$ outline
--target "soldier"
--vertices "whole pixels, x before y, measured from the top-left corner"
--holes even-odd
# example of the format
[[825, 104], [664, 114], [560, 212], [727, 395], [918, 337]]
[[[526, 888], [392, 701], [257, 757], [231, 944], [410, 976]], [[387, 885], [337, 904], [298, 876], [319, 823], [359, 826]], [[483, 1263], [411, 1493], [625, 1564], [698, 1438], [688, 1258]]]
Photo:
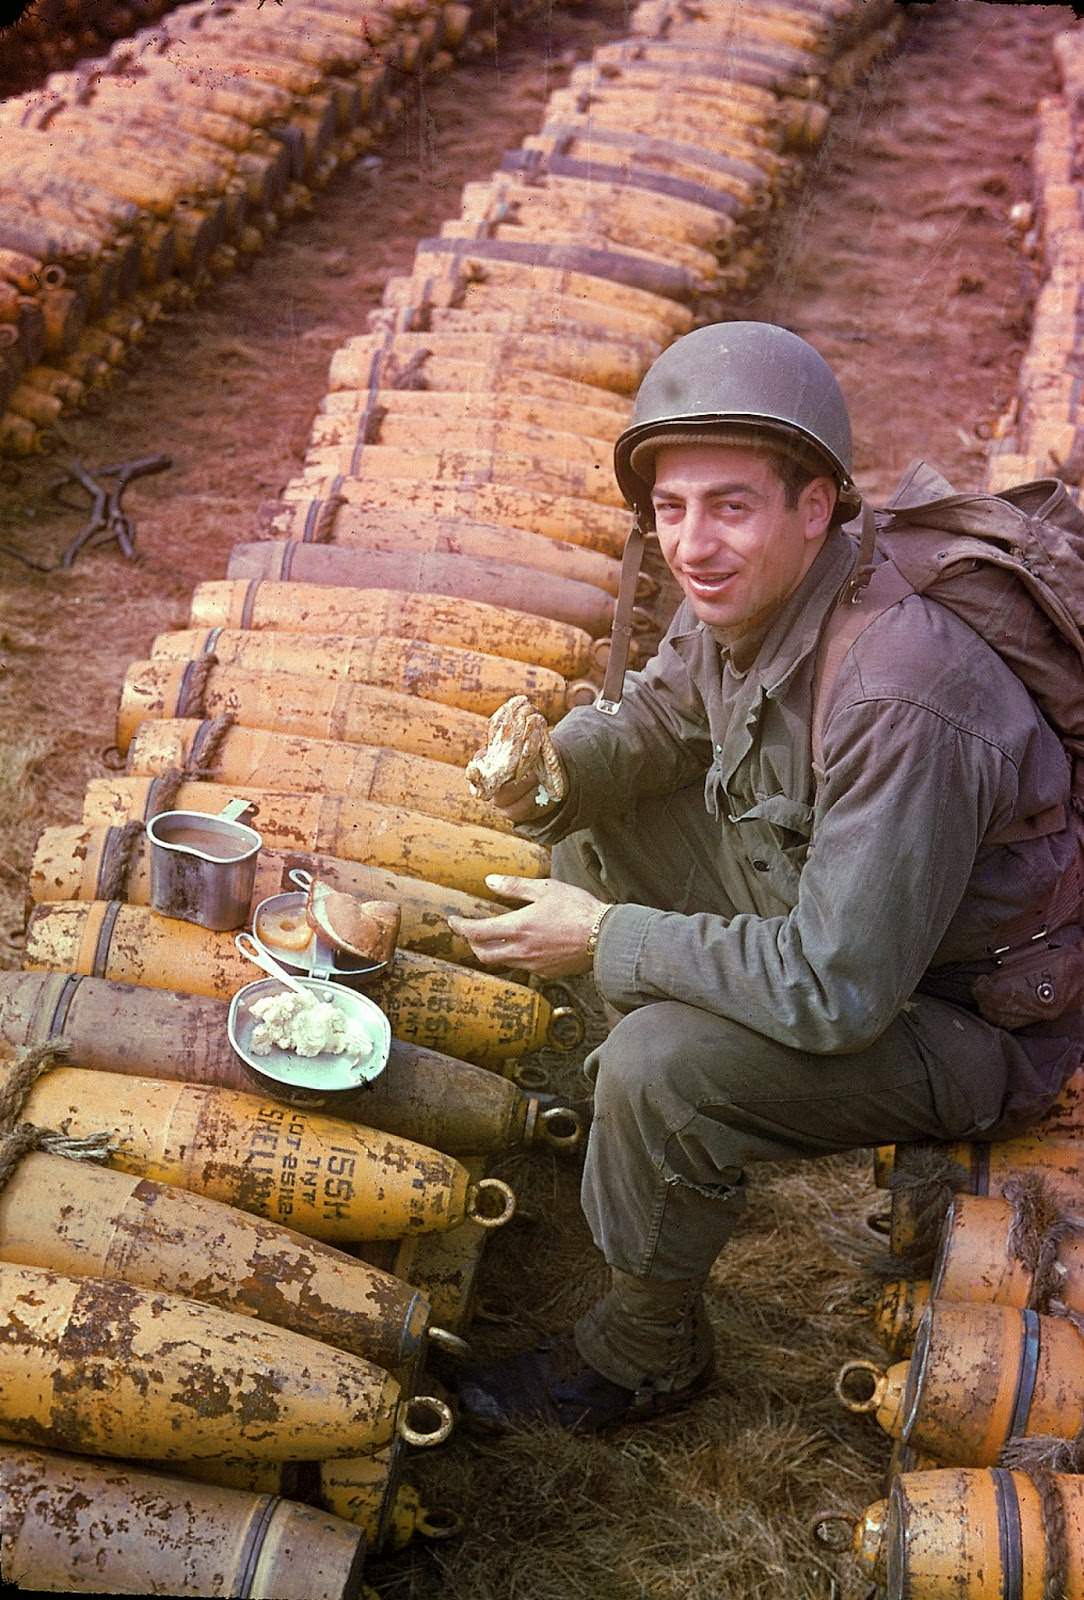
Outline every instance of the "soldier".
[[815, 772], [810, 725], [820, 638], [856, 575], [856, 541], [841, 527], [858, 512], [847, 407], [832, 371], [808, 343], [778, 326], [737, 322], [701, 328], [672, 345], [650, 368], [614, 454], [617, 480], [685, 595], [655, 659], [628, 679], [621, 705], [574, 709], [552, 734], [568, 792], [539, 808], [536, 776], [503, 785], [496, 800], [527, 836], [554, 846], [552, 880], [492, 879], [494, 890], [527, 904], [498, 916], [455, 924], [482, 960], [555, 977], [590, 971], [616, 1023], [585, 1064], [596, 1102], [581, 1191], [586, 1218], [611, 1271], [611, 1288], [566, 1338], [466, 1374], [460, 1390], [464, 1411], [496, 1427], [534, 1418], [590, 1429], [652, 1415], [692, 1398], [711, 1378], [713, 1354], [702, 1289], [741, 1212], [749, 1162], [817, 1156], [887, 1142], [1001, 1137], [1041, 1114], [1084, 1052], [1079, 1009], [1009, 1032], [981, 1014], [973, 986], [1041, 927], [1079, 944], [1079, 850], [1064, 747], [1015, 674], [985, 640], [940, 604], [912, 593], [877, 617], [840, 661], [823, 723], [823, 756]]

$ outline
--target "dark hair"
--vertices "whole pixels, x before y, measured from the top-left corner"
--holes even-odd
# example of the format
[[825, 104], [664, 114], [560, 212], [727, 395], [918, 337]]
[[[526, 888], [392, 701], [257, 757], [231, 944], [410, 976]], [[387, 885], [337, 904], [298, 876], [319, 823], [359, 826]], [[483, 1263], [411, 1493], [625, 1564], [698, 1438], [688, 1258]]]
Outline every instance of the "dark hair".
[[833, 523], [839, 508], [838, 485], [828, 463], [808, 453], [797, 454], [793, 448], [780, 448], [769, 439], [750, 440], [749, 448], [765, 456], [783, 487], [785, 507], [789, 510], [796, 510], [801, 494], [815, 478], [826, 477], [831, 479], [837, 491], [836, 509], [833, 513]]

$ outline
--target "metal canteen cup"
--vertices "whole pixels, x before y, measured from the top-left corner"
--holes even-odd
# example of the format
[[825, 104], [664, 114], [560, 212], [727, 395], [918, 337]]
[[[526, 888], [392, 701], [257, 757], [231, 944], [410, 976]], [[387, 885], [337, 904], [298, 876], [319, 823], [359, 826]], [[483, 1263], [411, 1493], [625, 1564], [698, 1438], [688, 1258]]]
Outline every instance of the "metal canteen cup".
[[167, 811], [150, 819], [145, 826], [151, 845], [150, 901], [153, 908], [167, 916], [189, 921], [214, 931], [231, 931], [247, 924], [262, 835], [239, 819], [256, 814], [258, 808], [244, 799], [233, 798], [216, 815], [186, 810]]

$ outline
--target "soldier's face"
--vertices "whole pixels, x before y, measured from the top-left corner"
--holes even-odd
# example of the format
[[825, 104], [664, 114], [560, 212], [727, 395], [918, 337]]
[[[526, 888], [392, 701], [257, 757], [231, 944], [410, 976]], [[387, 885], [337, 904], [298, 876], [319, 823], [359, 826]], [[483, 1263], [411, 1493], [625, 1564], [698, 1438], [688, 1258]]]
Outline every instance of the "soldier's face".
[[685, 444], [661, 447], [656, 453], [653, 498], [657, 531], [663, 555], [699, 620], [737, 636], [765, 625], [802, 580], [824, 542], [834, 504], [834, 485], [829, 477], [814, 479], [800, 494], [796, 508], [787, 507], [784, 487], [769, 456], [740, 446]]

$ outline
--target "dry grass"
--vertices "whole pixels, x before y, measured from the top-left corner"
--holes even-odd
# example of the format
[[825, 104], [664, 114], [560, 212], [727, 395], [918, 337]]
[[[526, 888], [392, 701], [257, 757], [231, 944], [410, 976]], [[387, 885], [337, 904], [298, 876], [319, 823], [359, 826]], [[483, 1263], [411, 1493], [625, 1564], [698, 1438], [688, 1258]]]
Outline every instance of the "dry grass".
[[[366, 1577], [387, 1600], [713, 1600], [855, 1600], [867, 1588], [849, 1561], [833, 1559], [810, 1543], [809, 1522], [826, 1507], [856, 1513], [879, 1496], [888, 1443], [872, 1421], [845, 1413], [832, 1395], [837, 1368], [851, 1354], [884, 1359], [870, 1331], [865, 1265], [878, 1259], [881, 1247], [864, 1226], [876, 1202], [867, 1155], [857, 1154], [811, 1164], [763, 1167], [753, 1174], [747, 1217], [715, 1267], [708, 1297], [718, 1353], [718, 1374], [709, 1392], [684, 1413], [598, 1439], [537, 1427], [497, 1440], [460, 1431], [444, 1451], [417, 1453], [408, 1470], [428, 1501], [460, 1512], [467, 1529], [456, 1543], [421, 1545], [372, 1567]], [[579, 1210], [577, 1164], [537, 1154], [506, 1159], [497, 1170], [511, 1181], [533, 1221], [494, 1236], [483, 1267], [482, 1292], [515, 1309], [511, 1325], [475, 1321], [471, 1337], [476, 1354], [497, 1355], [569, 1326], [606, 1277]], [[582, 1093], [574, 1067], [549, 1053], [543, 1058], [567, 1093]]]

